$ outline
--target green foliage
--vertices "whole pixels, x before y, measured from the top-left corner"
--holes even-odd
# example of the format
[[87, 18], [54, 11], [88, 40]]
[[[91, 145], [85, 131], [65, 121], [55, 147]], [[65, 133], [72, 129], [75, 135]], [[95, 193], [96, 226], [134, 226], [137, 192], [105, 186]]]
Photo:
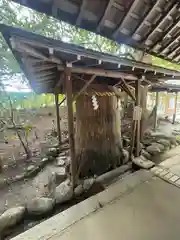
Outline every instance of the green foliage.
[[179, 70], [180, 72], [180, 65], [173, 63], [172, 63], [168, 61], [164, 60], [163, 59], [152, 56], [152, 64], [157, 66], [170, 69], [175, 70]]
[[[47, 106], [52, 106], [55, 104], [54, 95], [52, 94], [44, 94], [38, 95], [32, 92], [26, 92], [28, 93], [20, 92], [8, 92], [8, 97], [9, 95], [13, 104], [13, 108], [20, 109], [34, 109]], [[9, 106], [8, 100], [6, 94], [1, 94], [0, 96], [1, 102], [6, 110], [7, 108], [8, 110]], [[59, 102], [61, 102], [63, 100], [64, 96], [63, 94], [59, 94]], [[0, 108], [1, 110], [1, 106]]]

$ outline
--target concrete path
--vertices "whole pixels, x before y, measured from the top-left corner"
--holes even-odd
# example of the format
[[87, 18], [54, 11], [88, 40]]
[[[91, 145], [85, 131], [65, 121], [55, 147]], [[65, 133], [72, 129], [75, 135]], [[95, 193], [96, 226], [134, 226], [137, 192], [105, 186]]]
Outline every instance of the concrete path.
[[142, 240], [167, 240], [171, 239], [175, 240], [179, 240], [180, 233], [180, 229], [179, 225], [180, 221], [180, 189], [156, 177], [149, 172], [141, 170], [133, 174], [126, 176], [124, 179], [117, 182], [104, 191], [65, 211], [38, 225], [13, 239], [16, 240], [22, 240], [26, 239], [31, 240], [82, 240], [97, 240], [120, 240], [118, 239], [129, 240], [135, 239]]
[[166, 159], [167, 160], [165, 160], [158, 165], [169, 170], [173, 173], [179, 176], [180, 178], [180, 147], [178, 147], [176, 148], [171, 150], [166, 153], [165, 152]]

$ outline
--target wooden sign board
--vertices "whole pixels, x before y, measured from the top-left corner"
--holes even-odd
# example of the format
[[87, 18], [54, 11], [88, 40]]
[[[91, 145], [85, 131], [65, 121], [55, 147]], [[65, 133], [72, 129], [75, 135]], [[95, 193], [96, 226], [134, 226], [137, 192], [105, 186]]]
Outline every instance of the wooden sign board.
[[141, 120], [142, 112], [142, 108], [138, 106], [136, 106], [134, 107], [133, 116], [133, 120]]

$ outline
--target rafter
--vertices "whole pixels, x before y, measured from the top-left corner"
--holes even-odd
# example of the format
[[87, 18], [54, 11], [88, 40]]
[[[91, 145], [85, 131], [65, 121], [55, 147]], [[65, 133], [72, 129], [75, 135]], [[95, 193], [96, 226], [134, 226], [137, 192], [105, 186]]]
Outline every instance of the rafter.
[[[164, 31], [160, 28], [162, 24], [166, 18], [172, 18], [171, 15], [172, 12], [176, 9], [178, 5], [176, 3], [175, 6], [172, 2], [171, 7], [171, 8], [165, 11], [164, 12], [155, 27], [156, 28], [153, 28], [145, 39], [145, 45], [150, 46], [154, 43], [151, 44], [151, 40], [150, 42], [149, 39], [156, 31], [162, 32]], [[176, 0], [172, 1], [174, 2]]]
[[180, 56], [180, 54], [173, 59], [173, 60], [179, 64]]
[[166, 56], [170, 59], [172, 59], [176, 56], [177, 52], [180, 48], [180, 46], [178, 46], [178, 47], [173, 50], [174, 51], [168, 52], [170, 53]]
[[149, 26], [150, 25], [152, 24], [148, 21], [148, 19], [155, 10], [159, 12], [159, 14], [162, 10], [158, 5], [160, 4], [158, 3], [162, 0], [157, 0], [154, 5], [150, 10], [147, 15], [146, 14], [143, 20], [140, 24], [135, 31], [132, 37], [134, 40], [140, 41], [141, 39], [140, 40], [138, 36], [140, 35], [137, 34], [141, 28], [144, 24]]
[[134, 0], [129, 10], [126, 14], [123, 20], [119, 25], [113, 34], [113, 37], [115, 40], [118, 34], [120, 30], [121, 31], [123, 28], [124, 23], [126, 22], [129, 17], [133, 12], [139, 1], [140, 0]]
[[58, 66], [55, 64], [43, 64], [40, 66], [33, 66], [35, 72], [39, 72], [44, 71], [55, 68]]
[[111, 8], [114, 1], [115, 0], [109, 0], [109, 1], [106, 7], [103, 15], [99, 22], [97, 27], [96, 30], [98, 33], [100, 31], [101, 27], [102, 26], [103, 26], [106, 19], [106, 17], [110, 9]]
[[168, 32], [163, 36], [163, 39], [170, 38], [174, 37], [170, 34], [174, 31], [175, 28], [180, 27], [180, 17], [179, 17], [174, 24], [172, 28], [170, 28]]
[[[115, 78], [119, 78], [123, 77], [125, 79], [133, 80], [137, 80], [137, 77], [131, 74], [126, 73], [122, 72], [118, 72], [107, 70], [94, 68], [76, 67], [72, 67], [71, 69], [72, 73], [83, 73], [91, 75], [101, 76]], [[60, 65], [58, 66], [58, 70], [62, 71], [66, 68], [64, 66]]]
[[54, 72], [48, 71], [50, 72], [46, 72], [38, 73], [38, 74], [33, 72], [34, 76], [39, 79], [42, 78], [53, 75], [55, 76], [55, 72]]
[[161, 53], [163, 53], [163, 52], [168, 50], [169, 51], [172, 46], [176, 43], [180, 43], [180, 33], [179, 36], [171, 42], [163, 49]]
[[[167, 39], [171, 39], [170, 40], [175, 37], [176, 39], [176, 36], [172, 36], [171, 34], [174, 30], [174, 29], [178, 27], [180, 28], [180, 15], [174, 22], [172, 25], [174, 26], [170, 26], [167, 30], [168, 31], [165, 31], [163, 36], [158, 40], [158, 43], [156, 43], [157, 46], [157, 44], [161, 45], [160, 49], [158, 50], [162, 51], [159, 53], [163, 55], [164, 50], [166, 53], [166, 51], [168, 44], [165, 45], [161, 44], [161, 43]], [[155, 44], [153, 45], [151, 47], [152, 49], [155, 45]]]
[[80, 26], [82, 19], [83, 15], [87, 2], [87, 0], [82, 0], [82, 3], [80, 8], [79, 13], [76, 20], [76, 25], [79, 26]]
[[12, 48], [13, 48], [17, 51], [19, 52], [28, 54], [33, 57], [41, 59], [46, 61], [49, 60], [48, 57], [39, 51], [33, 48], [28, 45], [18, 41], [15, 41], [12, 37], [11, 42]]

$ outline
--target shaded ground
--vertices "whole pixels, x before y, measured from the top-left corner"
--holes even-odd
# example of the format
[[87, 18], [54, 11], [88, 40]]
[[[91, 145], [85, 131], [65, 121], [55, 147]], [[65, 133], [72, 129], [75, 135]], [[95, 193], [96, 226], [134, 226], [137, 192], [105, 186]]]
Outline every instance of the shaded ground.
[[[6, 209], [17, 205], [22, 204], [28, 200], [40, 195], [41, 195], [41, 191], [37, 191], [37, 186], [35, 183], [34, 178], [27, 181], [20, 181], [0, 190], [0, 196], [1, 194], [0, 203], [0, 214]], [[42, 131], [42, 141], [39, 140], [38, 145], [36, 149], [42, 149], [28, 162], [24, 162], [24, 158], [19, 157], [15, 165], [14, 162], [10, 160], [9, 163], [9, 167], [4, 169], [4, 173], [0, 176], [5, 177], [20, 174], [23, 170], [23, 169], [32, 164], [36, 165], [41, 159], [40, 155], [44, 152], [46, 148], [55, 142], [51, 137], [49, 142], [44, 133], [44, 132], [48, 133], [51, 129], [51, 124], [53, 117], [48, 115], [46, 120], [46, 117], [41, 118], [38, 122], [37, 127], [38, 125], [41, 133]], [[88, 196], [84, 196], [80, 199], [71, 202], [66, 205], [62, 206], [58, 209], [55, 209], [53, 215], [63, 210], [92, 195], [101, 189], [97, 189], [92, 191]], [[180, 125], [173, 125], [167, 122], [162, 122], [160, 126], [161, 131], [168, 133], [170, 133], [176, 128], [180, 129]], [[157, 162], [160, 162], [169, 157], [173, 155], [180, 155], [180, 147], [177, 149], [173, 149], [159, 157], [158, 158]], [[19, 229], [14, 232], [14, 234], [24, 231], [21, 229], [28, 229], [35, 225], [44, 220], [40, 220], [33, 222], [31, 220], [24, 223]], [[48, 176], [49, 172], [53, 172], [54, 165], [52, 164], [47, 166], [44, 170], [40, 175], [42, 176], [41, 181], [46, 183]], [[132, 124], [132, 120], [125, 122], [125, 124], [131, 133], [129, 126], [130, 121]], [[123, 131], [128, 130], [124, 127], [122, 127]], [[48, 114], [46, 112], [45, 116]], [[44, 126], [44, 121], [46, 123]], [[43, 120], [43, 125], [42, 123]]]
[[62, 214], [59, 214], [26, 232], [16, 237], [15, 240], [27, 239], [36, 240], [40, 239], [63, 240], [69, 240], [71, 239], [78, 240], [82, 238], [85, 240], [96, 239], [111, 240], [109, 239], [117, 240], [121, 239], [130, 240], [134, 239], [145, 240], [158, 240], [162, 239], [167, 240], [171, 239], [175, 240], [179, 240], [180, 230], [179, 226], [180, 216], [179, 212], [180, 204], [180, 189], [167, 183], [145, 171], [137, 171], [134, 175], [130, 175], [111, 186], [110, 186], [108, 190], [97, 195], [75, 206]]

